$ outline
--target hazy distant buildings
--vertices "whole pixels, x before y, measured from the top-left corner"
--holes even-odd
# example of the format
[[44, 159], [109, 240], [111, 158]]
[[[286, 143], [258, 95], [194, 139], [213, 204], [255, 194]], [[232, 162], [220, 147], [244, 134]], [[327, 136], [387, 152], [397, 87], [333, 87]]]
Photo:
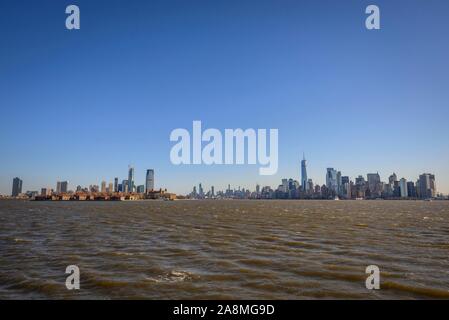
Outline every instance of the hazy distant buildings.
[[41, 196], [46, 197], [46, 196], [50, 196], [51, 194], [51, 190], [50, 190], [46, 188], [41, 188]]
[[148, 193], [150, 191], [154, 190], [154, 170], [152, 169], [148, 169], [146, 173], [146, 192]]
[[115, 177], [114, 180], [114, 192], [119, 192], [119, 190], [118, 177]]
[[101, 192], [104, 193], [106, 192], [106, 181], [102, 181], [101, 184]]
[[12, 190], [12, 195], [13, 197], [17, 197], [18, 195], [22, 193], [22, 186], [23, 182], [20, 178], [16, 177], [13, 179]]

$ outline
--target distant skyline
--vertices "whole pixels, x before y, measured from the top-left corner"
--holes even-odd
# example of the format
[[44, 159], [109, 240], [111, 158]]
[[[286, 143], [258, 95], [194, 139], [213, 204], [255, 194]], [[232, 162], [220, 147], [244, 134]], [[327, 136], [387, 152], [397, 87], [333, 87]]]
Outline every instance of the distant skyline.
[[[0, 194], [11, 194], [13, 177], [23, 179], [23, 191], [56, 188], [56, 181], [70, 181], [69, 189], [128, 178], [128, 164], [133, 164], [135, 185], [146, 185], [146, 169], [154, 169], [154, 188], [162, 187], [181, 194], [189, 193], [193, 185], [202, 184], [204, 188], [225, 189], [228, 184], [254, 189], [256, 184], [276, 186], [282, 178], [293, 178], [301, 182], [301, 162], [304, 152], [307, 160], [307, 176], [317, 184], [325, 184], [326, 168], [332, 167], [351, 177], [379, 172], [383, 181], [393, 173], [412, 181], [425, 172], [436, 174], [437, 191], [449, 194], [449, 125], [449, 44], [447, 38], [449, 5], [448, 1], [279, 1], [75, 1], [81, 11], [81, 30], [65, 30], [65, 8], [70, 2], [40, 1], [8, 1], [0, 5], [0, 35], [4, 43], [0, 56], [0, 110], [2, 114], [0, 121]], [[170, 131], [176, 128], [190, 128], [193, 120], [201, 120], [206, 128], [279, 128], [279, 170], [275, 176], [259, 176], [257, 165], [174, 166], [170, 161]], [[381, 12], [381, 30], [365, 30], [365, 7], [370, 4], [379, 5]]]

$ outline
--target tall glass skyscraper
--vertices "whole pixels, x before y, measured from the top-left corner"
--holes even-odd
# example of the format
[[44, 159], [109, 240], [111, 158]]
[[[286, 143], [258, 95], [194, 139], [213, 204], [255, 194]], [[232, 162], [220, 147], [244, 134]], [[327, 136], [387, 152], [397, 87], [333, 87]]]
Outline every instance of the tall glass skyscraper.
[[12, 196], [15, 197], [22, 193], [22, 180], [20, 178], [16, 177], [13, 179], [12, 192]]
[[134, 190], [134, 168], [131, 166], [129, 166], [128, 177], [128, 192], [133, 192]]
[[301, 162], [301, 186], [303, 191], [307, 192], [309, 188], [308, 187], [308, 183], [306, 163], [305, 155], [303, 153], [303, 159]]
[[148, 193], [149, 191], [154, 190], [154, 170], [152, 169], [148, 169], [146, 173], [146, 192]]
[[334, 192], [335, 192], [336, 195], [338, 190], [337, 181], [337, 171], [333, 168], [327, 168], [326, 179], [326, 185], [328, 189]]

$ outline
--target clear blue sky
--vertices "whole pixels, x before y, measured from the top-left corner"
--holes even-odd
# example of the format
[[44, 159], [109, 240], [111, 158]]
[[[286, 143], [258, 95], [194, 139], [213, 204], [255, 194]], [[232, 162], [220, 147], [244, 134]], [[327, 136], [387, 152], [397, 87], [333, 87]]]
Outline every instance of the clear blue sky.
[[[352, 177], [378, 171], [384, 180], [394, 171], [398, 176], [414, 180], [423, 172], [436, 173], [438, 191], [449, 192], [449, 40], [448, 0], [412, 1], [298, 1], [273, 0], [167, 1], [36, 1], [2, 0], [0, 4], [0, 151], [0, 193], [9, 195], [13, 176], [24, 179], [24, 191], [56, 186], [56, 180], [69, 180], [72, 187], [126, 178], [128, 163], [136, 167], [136, 183], [143, 184], [146, 168], [155, 168], [156, 187], [165, 187], [184, 194], [201, 181], [207, 190], [213, 184], [217, 190], [230, 185], [254, 188], [256, 183], [277, 186], [282, 177], [299, 179], [301, 153], [307, 153], [309, 176], [317, 183], [323, 184], [326, 167], [331, 166]], [[169, 158], [171, 129], [192, 127], [192, 120], [201, 120], [206, 128], [279, 128], [279, 170], [276, 176], [258, 176], [258, 166], [173, 166]], [[76, 3], [81, 9], [81, 31], [65, 30], [65, 6]], [[374, 3], [381, 8], [381, 31], [365, 30], [365, 7]]]

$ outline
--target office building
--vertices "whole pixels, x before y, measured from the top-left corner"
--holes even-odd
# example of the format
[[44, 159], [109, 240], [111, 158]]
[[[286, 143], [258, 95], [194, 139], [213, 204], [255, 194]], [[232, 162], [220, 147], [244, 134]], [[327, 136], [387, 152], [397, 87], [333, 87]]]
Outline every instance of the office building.
[[407, 183], [407, 191], [408, 197], [412, 198], [416, 198], [417, 196], [416, 190], [414, 182], [410, 181], [408, 182]]
[[408, 196], [407, 180], [405, 178], [401, 178], [399, 182], [400, 194], [401, 198], [407, 198]]
[[328, 192], [333, 192], [335, 196], [336, 195], [338, 190], [337, 179], [337, 171], [333, 168], [327, 168], [326, 179], [326, 186], [328, 190]]
[[12, 195], [13, 197], [17, 197], [18, 195], [22, 193], [22, 186], [23, 182], [20, 178], [16, 177], [13, 179], [12, 190]]
[[134, 192], [134, 168], [131, 166], [129, 166], [128, 173], [128, 192]]
[[148, 193], [150, 191], [154, 190], [154, 170], [152, 169], [148, 169], [146, 173], [146, 192]]
[[63, 193], [67, 193], [68, 189], [68, 181], [57, 181], [56, 192], [56, 193], [60, 194]]
[[419, 176], [419, 197], [424, 199], [428, 198], [432, 198], [436, 196], [436, 192], [435, 177], [433, 174], [425, 173]]
[[137, 193], [144, 193], [145, 191], [145, 186], [143, 185], [138, 185], [137, 188]]
[[370, 192], [371, 197], [375, 198], [376, 197], [380, 197], [381, 195], [382, 190], [381, 183], [380, 175], [377, 173], [368, 173], [367, 176], [368, 188]]

